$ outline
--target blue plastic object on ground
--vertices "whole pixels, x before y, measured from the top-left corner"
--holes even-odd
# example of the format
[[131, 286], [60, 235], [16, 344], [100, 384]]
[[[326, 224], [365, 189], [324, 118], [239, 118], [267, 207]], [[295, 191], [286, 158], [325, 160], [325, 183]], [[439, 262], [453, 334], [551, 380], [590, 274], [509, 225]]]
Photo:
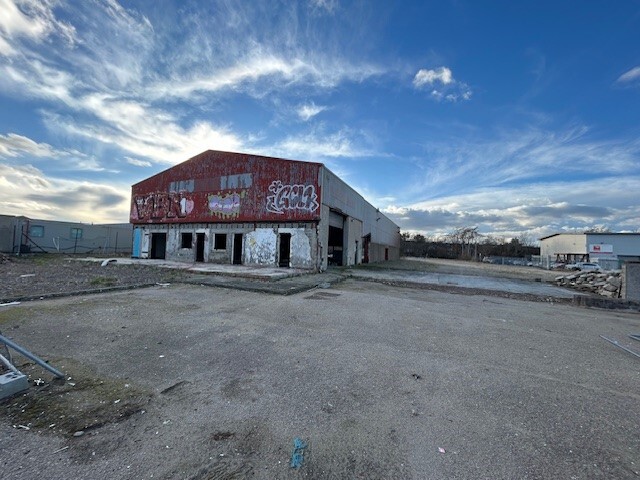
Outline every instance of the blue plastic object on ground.
[[304, 457], [304, 450], [308, 445], [300, 438], [296, 437], [293, 442], [294, 446], [292, 453], [290, 466], [293, 468], [300, 468], [302, 464]]

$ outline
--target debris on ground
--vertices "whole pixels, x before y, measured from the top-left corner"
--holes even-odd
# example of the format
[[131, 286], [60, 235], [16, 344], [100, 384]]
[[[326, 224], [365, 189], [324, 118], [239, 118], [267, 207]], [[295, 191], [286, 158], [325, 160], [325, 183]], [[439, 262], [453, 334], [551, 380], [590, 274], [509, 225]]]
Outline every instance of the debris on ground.
[[290, 466], [293, 468], [301, 468], [304, 458], [304, 450], [308, 445], [301, 439], [296, 437], [293, 442], [294, 446], [292, 453]]
[[611, 298], [620, 298], [622, 286], [622, 276], [620, 271], [615, 271], [606, 273], [590, 272], [576, 273], [556, 277], [555, 281], [558, 286], [572, 288], [584, 292], [592, 293]]

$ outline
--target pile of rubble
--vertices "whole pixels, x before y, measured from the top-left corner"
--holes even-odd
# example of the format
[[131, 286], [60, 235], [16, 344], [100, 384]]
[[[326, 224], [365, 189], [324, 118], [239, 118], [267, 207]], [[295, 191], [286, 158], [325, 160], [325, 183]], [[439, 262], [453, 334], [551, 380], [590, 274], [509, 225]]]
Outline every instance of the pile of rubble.
[[622, 278], [620, 270], [610, 272], [577, 272], [573, 274], [557, 277], [555, 280], [557, 285], [576, 289], [582, 291], [589, 292], [611, 298], [621, 298]]

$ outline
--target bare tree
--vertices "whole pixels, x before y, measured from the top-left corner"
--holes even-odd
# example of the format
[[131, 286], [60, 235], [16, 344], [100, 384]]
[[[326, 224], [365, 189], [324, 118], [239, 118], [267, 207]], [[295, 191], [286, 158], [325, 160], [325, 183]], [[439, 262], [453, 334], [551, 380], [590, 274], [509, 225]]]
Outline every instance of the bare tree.
[[605, 225], [593, 225], [595, 226], [588, 227], [584, 229], [583, 233], [611, 233], [611, 230]]
[[456, 229], [448, 235], [452, 243], [457, 243], [461, 245], [460, 258], [471, 258], [472, 254], [471, 250], [474, 245], [474, 252], [473, 256], [477, 256], [477, 241], [480, 236], [478, 232], [478, 227], [461, 227]]

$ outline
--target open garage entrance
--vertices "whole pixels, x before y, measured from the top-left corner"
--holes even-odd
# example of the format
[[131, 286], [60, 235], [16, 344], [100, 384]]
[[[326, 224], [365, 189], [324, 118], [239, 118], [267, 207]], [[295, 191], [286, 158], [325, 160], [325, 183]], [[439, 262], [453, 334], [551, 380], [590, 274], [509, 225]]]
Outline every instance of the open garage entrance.
[[330, 210], [329, 217], [328, 250], [328, 265], [343, 266], [345, 260], [343, 255], [344, 249], [344, 217], [338, 213]]

